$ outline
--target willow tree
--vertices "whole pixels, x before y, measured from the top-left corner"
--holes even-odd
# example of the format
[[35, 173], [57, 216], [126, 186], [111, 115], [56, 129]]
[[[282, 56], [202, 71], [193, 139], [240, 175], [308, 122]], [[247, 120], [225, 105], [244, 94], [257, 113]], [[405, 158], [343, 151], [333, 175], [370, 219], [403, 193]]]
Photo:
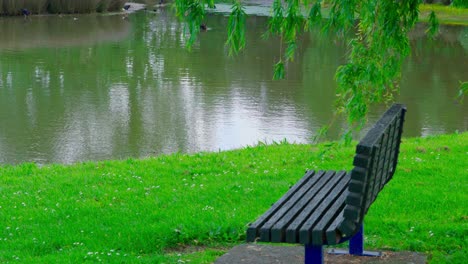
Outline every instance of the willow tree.
[[[343, 36], [348, 36], [347, 32], [352, 32], [349, 42], [349, 51], [347, 55], [347, 63], [338, 67], [336, 74], [337, 87], [336, 114], [343, 114], [347, 117], [349, 128], [343, 135], [347, 143], [351, 138], [351, 132], [360, 129], [365, 122], [369, 108], [372, 104], [391, 101], [398, 90], [398, 83], [401, 73], [401, 67], [404, 60], [410, 53], [410, 47], [408, 34], [417, 21], [419, 0], [331, 0], [327, 1], [315, 0], [273, 0], [271, 16], [268, 25], [268, 34], [278, 36], [281, 42], [281, 57], [274, 67], [274, 79], [280, 79], [285, 77], [285, 64], [293, 62], [298, 40], [301, 35], [315, 27], [320, 27], [327, 32], [336, 32]], [[200, 30], [200, 26], [206, 14], [205, 8], [214, 6], [214, 0], [175, 0], [175, 4], [177, 15], [186, 22], [189, 39], [188, 46], [192, 45]], [[230, 54], [238, 54], [245, 46], [245, 26], [246, 14], [241, 0], [235, 0], [232, 5], [227, 30], [228, 31], [226, 44]], [[433, 34], [437, 32], [437, 21], [431, 12], [428, 33]], [[325, 9], [327, 14], [325, 19], [322, 13]]]

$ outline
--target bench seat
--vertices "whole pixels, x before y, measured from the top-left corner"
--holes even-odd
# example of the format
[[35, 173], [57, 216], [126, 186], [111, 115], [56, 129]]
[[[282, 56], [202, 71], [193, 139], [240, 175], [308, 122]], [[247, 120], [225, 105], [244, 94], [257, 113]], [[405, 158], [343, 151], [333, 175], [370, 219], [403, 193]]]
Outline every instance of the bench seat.
[[331, 245], [339, 243], [341, 239], [339, 232], [337, 228], [343, 218], [347, 189], [350, 179], [350, 174], [345, 171], [308, 171], [298, 182], [263, 215], [255, 222], [248, 227], [247, 234], [247, 242], [259, 241], [264, 242], [280, 242], [319, 245]]

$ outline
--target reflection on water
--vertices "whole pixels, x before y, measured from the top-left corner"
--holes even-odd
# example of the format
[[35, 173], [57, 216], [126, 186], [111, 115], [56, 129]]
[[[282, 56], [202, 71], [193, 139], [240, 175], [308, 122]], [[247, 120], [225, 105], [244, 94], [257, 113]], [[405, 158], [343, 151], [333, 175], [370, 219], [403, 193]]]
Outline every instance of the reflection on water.
[[85, 45], [91, 45], [95, 43], [106, 41], [116, 41], [124, 39], [129, 33], [130, 28], [130, 24], [120, 16], [116, 15], [112, 16], [92, 15], [81, 15], [78, 17], [68, 15], [64, 16], [57, 16], [35, 16], [27, 18], [17, 17], [0, 18], [0, 50], [21, 50], [40, 47], [57, 47]]
[[[28, 29], [18, 18], [3, 18], [0, 22], [8, 27], [0, 40], [0, 163], [13, 163], [32, 161], [41, 163], [58, 162], [68, 163], [82, 160], [139, 157], [164, 153], [237, 148], [260, 141], [283, 140], [308, 143], [319, 128], [332, 118], [335, 82], [333, 78], [336, 67], [345, 61], [346, 47], [340, 40], [311, 34], [302, 38], [295, 63], [288, 65], [288, 80], [272, 81], [272, 67], [279, 53], [279, 43], [275, 39], [263, 40], [258, 36], [265, 31], [266, 18], [253, 16], [248, 19], [247, 50], [238, 57], [228, 58], [224, 45], [227, 18], [213, 15], [208, 18], [209, 31], [202, 33], [192, 52], [187, 52], [184, 47], [183, 27], [169, 14], [163, 10], [158, 13], [141, 13], [129, 16], [125, 21], [119, 16], [102, 16], [90, 23], [59, 25], [60, 17], [41, 17], [41, 24]], [[453, 98], [456, 93], [459, 80], [468, 79], [467, 29], [460, 27], [449, 27], [441, 39], [429, 41], [421, 37], [417, 28], [412, 40], [413, 54], [404, 67], [403, 80], [398, 101], [406, 103], [409, 109], [405, 135], [412, 136], [444, 133], [467, 129], [466, 105], [455, 104]], [[385, 105], [372, 110], [371, 122], [384, 111]], [[345, 124], [340, 121], [330, 138], [336, 138], [339, 128]], [[24, 31], [16, 36], [15, 31]]]

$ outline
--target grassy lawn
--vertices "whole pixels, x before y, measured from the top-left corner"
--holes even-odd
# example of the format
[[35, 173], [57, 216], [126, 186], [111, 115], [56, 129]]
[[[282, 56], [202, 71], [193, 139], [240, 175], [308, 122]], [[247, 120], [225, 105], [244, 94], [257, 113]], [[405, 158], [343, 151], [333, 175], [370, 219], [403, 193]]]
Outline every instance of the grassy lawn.
[[[123, 263], [210, 263], [235, 244], [244, 243], [246, 225], [260, 215], [309, 169], [351, 169], [354, 146], [347, 148], [326, 158], [317, 157], [324, 145], [301, 145], [280, 143], [267, 146], [262, 144], [238, 150], [214, 153], [182, 154], [166, 155], [140, 160], [131, 159], [119, 161], [89, 162], [66, 166], [54, 165], [39, 167], [33, 164], [0, 167], [0, 262], [43, 263], [73, 263], [90, 262]], [[379, 196], [366, 217], [366, 247], [373, 248], [427, 252], [432, 263], [461, 263], [467, 258], [468, 222], [467, 192], [468, 174], [468, 133], [403, 140], [399, 166], [393, 179]]]

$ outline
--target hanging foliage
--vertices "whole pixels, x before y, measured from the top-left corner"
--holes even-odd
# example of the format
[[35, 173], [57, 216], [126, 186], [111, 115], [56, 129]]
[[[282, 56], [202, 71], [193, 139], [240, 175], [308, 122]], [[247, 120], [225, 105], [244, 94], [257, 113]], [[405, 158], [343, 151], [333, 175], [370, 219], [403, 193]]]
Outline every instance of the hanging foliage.
[[236, 54], [240, 51], [244, 49], [245, 45], [245, 25], [246, 15], [243, 7], [240, 1], [236, 1], [232, 6], [228, 24], [228, 38], [225, 44], [228, 46], [230, 55]]
[[[389, 102], [398, 91], [398, 83], [401, 73], [401, 67], [404, 60], [410, 53], [408, 34], [417, 21], [419, 0], [404, 0], [400, 1], [374, 0], [363, 1], [355, 0], [330, 0], [324, 3], [320, 0], [275, 0], [272, 4], [272, 11], [267, 36], [278, 36], [281, 42], [280, 49], [280, 57], [274, 68], [273, 79], [282, 79], [286, 76], [285, 65], [294, 60], [298, 37], [305, 32], [316, 26], [320, 26], [325, 32], [336, 32], [341, 37], [352, 35], [349, 41], [349, 51], [347, 55], [347, 63], [338, 68], [336, 74], [337, 87], [336, 114], [343, 114], [347, 117], [349, 129], [343, 133], [344, 141], [349, 141], [353, 131], [359, 130], [366, 121], [369, 106], [376, 103]], [[245, 46], [245, 13], [240, 0], [234, 0], [228, 27], [228, 37], [226, 43], [230, 54], [238, 54]], [[195, 1], [185, 0], [176, 0], [177, 14], [187, 22], [190, 30], [190, 46], [198, 33], [197, 27], [204, 16], [204, 5], [209, 6], [211, 0], [199, 0]], [[428, 34], [437, 35], [438, 27], [436, 16], [431, 12]], [[324, 8], [328, 10], [327, 19], [322, 20]]]

